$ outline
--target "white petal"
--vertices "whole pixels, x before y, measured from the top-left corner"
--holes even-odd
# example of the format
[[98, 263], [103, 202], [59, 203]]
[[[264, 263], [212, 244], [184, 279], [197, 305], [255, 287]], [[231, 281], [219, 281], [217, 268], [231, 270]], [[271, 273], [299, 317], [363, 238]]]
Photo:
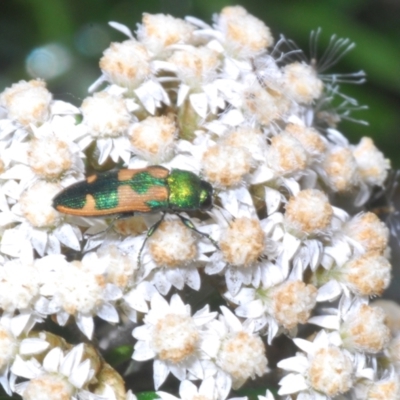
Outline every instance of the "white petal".
[[182, 399], [185, 398], [192, 398], [192, 397], [197, 395], [198, 394], [198, 390], [196, 386], [192, 382], [188, 380], [185, 380], [181, 382], [179, 389], [179, 394]]
[[184, 279], [183, 272], [181, 269], [177, 268], [172, 268], [174, 269], [167, 269], [164, 273], [167, 279], [173, 286], [179, 290], [182, 290], [184, 286]]
[[240, 278], [241, 277], [237, 268], [235, 267], [228, 267], [227, 272], [226, 270], [225, 276], [227, 287], [229, 291], [232, 295], [236, 295], [240, 288], [241, 288], [242, 282]]
[[179, 380], [181, 381], [185, 379], [186, 377], [186, 368], [183, 366], [179, 364], [170, 363], [169, 368], [170, 372]]
[[140, 341], [148, 341], [149, 339], [149, 329], [147, 325], [142, 325], [134, 328], [132, 333], [133, 337]]
[[217, 374], [216, 383], [217, 391], [218, 389], [219, 398], [225, 399], [228, 395], [231, 389], [232, 383], [231, 377], [228, 374], [221, 371]]
[[299, 183], [293, 178], [288, 178], [284, 180], [285, 185], [288, 189], [290, 191], [291, 195], [295, 196], [299, 193], [300, 189]]
[[165, 313], [165, 312], [169, 311], [169, 305], [165, 298], [160, 295], [159, 293], [155, 293], [151, 299], [151, 308], [159, 310], [161, 312]]
[[61, 246], [59, 240], [52, 234], [50, 234], [47, 239], [47, 245], [46, 250], [47, 254], [60, 254], [61, 252]]
[[94, 325], [93, 318], [90, 316], [77, 315], [76, 319], [76, 323], [78, 327], [85, 335], [88, 339], [91, 339], [93, 334]]
[[93, 138], [90, 136], [84, 136], [83, 138], [78, 141], [78, 145], [82, 151], [83, 150], [85, 149], [93, 142]]
[[205, 270], [206, 274], [213, 275], [219, 273], [225, 268], [226, 264], [226, 263], [218, 253], [214, 253], [212, 257], [211, 256], [210, 261], [206, 266]]
[[331, 280], [318, 289], [317, 300], [316, 298], [317, 302], [322, 302], [336, 299], [342, 292], [342, 288], [340, 284], [335, 280]]
[[88, 379], [90, 374], [90, 368], [91, 364], [89, 359], [87, 359], [81, 363], [73, 370], [69, 376], [69, 380], [74, 386], [81, 389]]
[[76, 114], [80, 114], [80, 109], [70, 103], [64, 101], [58, 100], [53, 100], [50, 107], [51, 113], [52, 114], [72, 114], [72, 115]]
[[189, 97], [190, 102], [193, 108], [198, 115], [203, 118], [206, 118], [208, 109], [208, 102], [207, 97], [205, 93], [194, 93], [196, 94], [191, 94]]
[[243, 122], [245, 121], [245, 117], [243, 116], [242, 112], [236, 109], [232, 109], [225, 113], [220, 117], [221, 122], [227, 125], [234, 127], [239, 125]]
[[194, 357], [193, 361], [192, 359], [189, 366], [188, 365], [188, 369], [192, 375], [198, 379], [202, 379], [204, 378], [204, 374], [202, 365], [200, 361], [199, 361], [197, 357]]
[[192, 16], [185, 16], [185, 18], [184, 19], [191, 24], [203, 29], [211, 29], [211, 27], [206, 23], [202, 20]]
[[177, 97], [177, 106], [179, 107], [182, 105], [186, 98], [190, 90], [190, 88], [189, 86], [184, 84], [180, 84]]
[[170, 303], [171, 309], [173, 309], [174, 313], [177, 313], [186, 314], [187, 309], [186, 306], [178, 294], [174, 294], [171, 298]]
[[28, 325], [31, 319], [31, 313], [25, 312], [27, 313], [22, 313], [12, 318], [11, 323], [11, 330], [14, 335], [18, 337]]
[[33, 379], [41, 375], [42, 372], [40, 368], [41, 367], [39, 363], [34, 359], [27, 361], [22, 360], [22, 358], [18, 355], [16, 355], [14, 362], [11, 368], [11, 371], [16, 375], [29, 379]]
[[82, 358], [84, 349], [84, 345], [83, 344], [79, 344], [71, 349], [66, 355], [64, 359], [61, 364], [60, 369], [59, 369], [62, 374], [66, 376], [69, 376], [75, 368], [79, 365]]
[[28, 338], [22, 340], [19, 347], [19, 353], [22, 355], [38, 354], [42, 352], [48, 348], [49, 347], [49, 343], [42, 339], [38, 338]]
[[322, 247], [323, 247], [321, 242], [317, 240], [309, 240], [311, 241], [307, 241], [307, 245], [310, 249], [310, 258], [311, 256], [310, 267], [314, 272], [319, 265], [321, 260], [322, 254]]
[[259, 165], [256, 169], [251, 175], [250, 183], [253, 184], [258, 184], [270, 181], [271, 180], [275, 177], [274, 171], [266, 165], [264, 164]]
[[135, 348], [133, 354], [132, 353], [132, 358], [137, 361], [145, 361], [153, 358], [157, 355], [156, 354], [151, 348], [150, 349], [147, 343], [142, 341], [140, 341], [135, 344]]
[[134, 91], [142, 103], [145, 109], [152, 115], [154, 115], [156, 107], [156, 105], [153, 97], [148, 90], [146, 84], [143, 84], [138, 88]]
[[338, 330], [340, 327], [340, 319], [338, 316], [334, 316], [328, 315], [330, 316], [317, 316], [311, 317], [308, 321], [308, 323], [314, 324], [327, 329]]
[[98, 139], [96, 143], [98, 148], [100, 152], [100, 154], [98, 157], [98, 163], [101, 165], [105, 162], [108, 157], [109, 156], [112, 149], [112, 139]]
[[237, 332], [242, 331], [243, 327], [240, 321], [227, 307], [223, 306], [220, 307], [220, 308], [225, 318], [226, 323], [228, 324], [232, 331]]
[[302, 374], [306, 372], [309, 366], [309, 365], [308, 361], [306, 357], [301, 355], [299, 356], [292, 357], [285, 359], [284, 359], [278, 362], [277, 366], [282, 369], [289, 371], [296, 372]]
[[61, 311], [60, 310], [57, 314], [57, 322], [60, 326], [64, 326], [67, 322], [70, 316], [67, 312]]
[[108, 23], [110, 26], [124, 34], [131, 39], [135, 38], [134, 37], [130, 29], [125, 25], [118, 22], [113, 21], [109, 21]]
[[47, 232], [37, 229], [32, 229], [31, 232], [31, 242], [35, 250], [42, 256], [44, 255], [46, 246], [47, 244]]
[[113, 284], [107, 284], [104, 293], [104, 299], [107, 301], [115, 301], [121, 298], [123, 293], [122, 294], [122, 290], [117, 286]]
[[159, 360], [155, 360], [153, 364], [153, 369], [154, 373], [153, 378], [154, 376], [154, 382], [155, 390], [159, 390], [158, 389], [162, 384], [165, 380], [169, 373], [169, 370], [165, 363]]
[[[166, 392], [158, 391], [157, 394], [157, 396], [163, 400], [181, 400], [181, 399]], [[185, 382], [187, 382], [186, 380]]]
[[202, 314], [199, 315], [197, 311], [196, 314], [193, 315], [192, 319], [196, 326], [201, 326], [206, 324], [213, 320], [219, 314], [216, 312], [209, 312]]
[[281, 193], [277, 190], [269, 188], [265, 185], [265, 199], [267, 210], [267, 215], [269, 215], [275, 212], [279, 209], [281, 203], [282, 197]]
[[58, 372], [58, 370], [60, 366], [60, 364], [64, 357], [61, 348], [56, 347], [49, 351], [49, 352], [46, 356], [43, 361], [43, 366], [46, 371], [51, 372]]
[[80, 249], [80, 244], [74, 230], [70, 224], [65, 223], [56, 228], [53, 232], [54, 234], [61, 243], [70, 248], [79, 251]]
[[3, 179], [14, 179], [18, 180], [23, 179], [31, 179], [34, 175], [31, 170], [27, 165], [19, 164], [17, 164], [7, 169], [4, 173], [0, 174], [0, 178]]
[[296, 252], [300, 246], [301, 242], [299, 239], [292, 235], [288, 233], [287, 232], [284, 236], [283, 242], [284, 250], [286, 257], [290, 260]]
[[118, 323], [119, 321], [119, 316], [114, 306], [108, 303], [104, 303], [97, 312], [97, 315], [104, 320], [111, 323]]
[[143, 297], [142, 293], [141, 293], [136, 289], [132, 289], [128, 294], [124, 296], [124, 299], [129, 306], [134, 309], [138, 311], [143, 313], [147, 313], [148, 311], [148, 307], [147, 303]]
[[162, 271], [157, 271], [153, 279], [153, 282], [159, 292], [164, 296], [168, 294], [170, 290], [172, 285], [170, 281], [167, 278], [166, 274]]
[[23, 247], [30, 247], [30, 243], [27, 239], [26, 230], [15, 228], [11, 229], [7, 229], [3, 234], [1, 242], [1, 247], [0, 249], [2, 253], [9, 255], [13, 257], [20, 257], [21, 253]]
[[192, 289], [197, 291], [200, 289], [201, 285], [201, 280], [200, 275], [197, 268], [188, 268], [185, 277], [185, 283]]
[[279, 389], [278, 394], [281, 395], [285, 395], [294, 393], [300, 391], [305, 390], [309, 387], [308, 386], [305, 379], [302, 375], [296, 374], [289, 374], [280, 380], [279, 384], [283, 386]]
[[265, 310], [265, 309], [263, 304], [261, 300], [257, 299], [257, 300], [251, 302], [240, 306], [235, 309], [235, 313], [240, 317], [247, 318], [258, 318], [264, 314]]
[[298, 338], [294, 338], [293, 341], [299, 348], [308, 354], [314, 354], [316, 347], [315, 347], [314, 343], [304, 339]]

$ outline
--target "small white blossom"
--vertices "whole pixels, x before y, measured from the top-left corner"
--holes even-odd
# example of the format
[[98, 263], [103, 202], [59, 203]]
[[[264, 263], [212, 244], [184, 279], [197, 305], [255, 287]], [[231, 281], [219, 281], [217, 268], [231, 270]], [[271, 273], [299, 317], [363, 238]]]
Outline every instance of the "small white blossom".
[[[87, 392], [88, 385], [94, 374], [94, 370], [89, 359], [82, 360], [85, 345], [81, 344], [74, 347], [66, 354], [58, 347], [52, 349], [46, 356], [41, 365], [36, 359], [24, 360], [18, 356], [12, 368], [13, 373], [21, 377], [29, 380], [16, 385], [16, 392], [26, 398], [34, 399], [69, 398], [77, 398]], [[94, 400], [101, 400], [102, 397], [92, 396]]]
[[[251, 288], [242, 288], [236, 296], [230, 296], [227, 292], [226, 296], [229, 300], [239, 305], [234, 312], [239, 316], [247, 318], [255, 323], [256, 329], [268, 332], [268, 341], [270, 344], [280, 328], [283, 328], [291, 333], [296, 332], [297, 324], [305, 324], [308, 320], [313, 309], [316, 303], [317, 291], [313, 285], [305, 283], [299, 280], [288, 280], [270, 287], [266, 287], [262, 286], [257, 289]], [[269, 273], [278, 275], [276, 267], [271, 266]]]
[[142, 121], [134, 124], [129, 128], [128, 135], [132, 148], [132, 152], [136, 155], [147, 161], [151, 164], [159, 164], [163, 162], [168, 161], [172, 158], [175, 148], [175, 141], [177, 134], [177, 127], [174, 121], [170, 118], [163, 116], [158, 117], [148, 117]]
[[216, 29], [221, 32], [223, 43], [228, 54], [238, 58], [254, 56], [266, 50], [266, 48], [272, 45], [273, 41], [269, 28], [261, 21], [257, 18], [251, 15], [241, 6], [233, 6], [229, 7], [225, 7], [216, 19]]
[[361, 245], [365, 252], [375, 252], [383, 255], [388, 245], [389, 237], [389, 230], [385, 224], [377, 218], [377, 215], [371, 212], [366, 212], [355, 216], [346, 223], [344, 227], [344, 233], [351, 239], [357, 242]]
[[142, 19], [142, 24], [138, 25], [137, 35], [140, 42], [146, 46], [154, 55], [158, 55], [164, 51], [168, 50], [168, 47], [177, 44], [191, 44], [194, 40], [193, 32], [195, 27], [189, 23], [181, 19], [173, 17], [169, 15], [159, 14], [152, 14], [144, 13]]
[[354, 369], [352, 361], [348, 353], [338, 347], [336, 339], [334, 335], [329, 335], [324, 331], [320, 331], [311, 343], [303, 339], [294, 339], [295, 344], [303, 351], [296, 354], [296, 356], [283, 360], [278, 363], [278, 367], [290, 372], [280, 382], [281, 387], [278, 394], [283, 395], [297, 393], [317, 399], [324, 400], [328, 400], [338, 395], [348, 392], [352, 388], [354, 377]]
[[50, 300], [41, 304], [40, 310], [46, 314], [56, 314], [57, 322], [62, 326], [66, 324], [70, 316], [74, 316], [79, 329], [90, 339], [92, 336], [94, 327], [93, 318], [96, 315], [105, 320], [111, 323], [117, 323], [119, 319], [118, 313], [113, 304], [118, 299], [123, 295], [118, 287], [106, 281], [103, 269], [105, 265], [99, 265], [96, 253], [87, 253], [80, 263], [77, 261], [70, 263], [65, 262], [55, 266], [53, 275], [41, 289], [41, 293]]
[[50, 104], [52, 100], [52, 95], [46, 88], [45, 82], [40, 80], [32, 80], [28, 82], [21, 81], [4, 90], [0, 95], [0, 104], [7, 109], [9, 118], [16, 121], [23, 126], [27, 128], [31, 124], [38, 126], [45, 122], [48, 118], [50, 114]]
[[229, 392], [231, 384], [234, 389], [238, 389], [249, 379], [254, 379], [258, 376], [261, 377], [270, 370], [267, 368], [268, 362], [265, 352], [265, 345], [260, 337], [254, 333], [254, 326], [251, 324], [242, 324], [238, 318], [230, 311], [225, 307], [221, 307], [222, 314], [219, 317], [219, 319], [212, 322], [211, 326], [215, 336], [214, 341], [209, 340], [206, 349], [207, 353], [215, 363], [214, 365], [209, 362], [204, 363], [209, 373], [214, 372], [219, 395], [223, 397]]
[[390, 167], [390, 161], [384, 158], [384, 155], [376, 148], [372, 139], [370, 138], [364, 137], [357, 146], [354, 147], [353, 154], [357, 163], [360, 176], [368, 184], [372, 186], [374, 185], [381, 186], [385, 181], [388, 175], [388, 171]]
[[138, 340], [132, 358], [137, 361], [142, 361], [154, 358], [154, 382], [156, 389], [164, 382], [170, 371], [177, 379], [184, 380], [189, 372], [198, 379], [202, 379], [205, 375], [200, 361], [204, 356], [204, 347], [207, 336], [207, 326], [215, 317], [217, 313], [210, 313], [207, 306], [191, 317], [190, 307], [184, 304], [178, 295], [173, 295], [170, 304], [160, 295], [155, 293], [151, 300], [151, 308], [145, 316], [143, 325], [134, 329], [133, 336]]

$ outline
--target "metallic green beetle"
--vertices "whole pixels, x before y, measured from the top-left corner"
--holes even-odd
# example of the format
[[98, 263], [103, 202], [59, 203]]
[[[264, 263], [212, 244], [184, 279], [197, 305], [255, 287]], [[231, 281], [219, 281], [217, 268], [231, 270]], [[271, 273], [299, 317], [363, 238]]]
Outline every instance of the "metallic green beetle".
[[169, 170], [161, 166], [152, 166], [142, 169], [123, 169], [90, 176], [84, 181], [78, 182], [66, 188], [53, 198], [53, 207], [60, 212], [73, 215], [89, 217], [116, 215], [131, 215], [135, 212], [148, 213], [159, 211], [164, 213], [161, 219], [149, 229], [138, 255], [139, 265], [142, 251], [147, 240], [159, 226], [167, 212], [176, 214], [188, 228], [207, 238], [218, 248], [217, 243], [208, 235], [197, 230], [192, 222], [179, 214], [179, 212], [200, 210], [204, 211], [212, 208], [213, 188], [209, 183], [201, 179], [195, 174], [189, 171], [176, 169]]

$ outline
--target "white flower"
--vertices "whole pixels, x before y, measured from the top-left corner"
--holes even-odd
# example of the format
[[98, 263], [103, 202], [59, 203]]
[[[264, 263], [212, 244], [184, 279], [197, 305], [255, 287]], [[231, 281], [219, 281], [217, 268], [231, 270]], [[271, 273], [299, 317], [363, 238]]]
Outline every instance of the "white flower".
[[360, 244], [365, 252], [376, 252], [382, 254], [384, 254], [388, 245], [389, 237], [389, 230], [385, 224], [381, 221], [379, 219], [377, 215], [371, 212], [367, 212], [365, 213], [358, 214], [348, 221], [344, 227], [344, 233], [351, 239]]
[[373, 400], [377, 399], [386, 400], [394, 400], [400, 398], [400, 391], [399, 376], [393, 371], [384, 371], [380, 379], [376, 378], [372, 380], [361, 380], [357, 382], [354, 388], [354, 398], [357, 400]]
[[35, 263], [31, 261], [24, 261], [21, 259], [14, 259], [6, 262], [0, 266], [0, 308], [6, 313], [14, 314], [17, 310], [23, 313], [27, 313], [39, 317], [35, 309], [41, 298], [40, 294], [41, 278], [40, 274]]
[[319, 289], [319, 301], [323, 301], [329, 298], [333, 299], [342, 293], [348, 294], [350, 292], [362, 296], [368, 296], [381, 295], [390, 283], [391, 270], [392, 268], [387, 258], [382, 256], [375, 252], [369, 252], [363, 255], [352, 257], [342, 265], [335, 265], [329, 270], [322, 269], [315, 274], [315, 281], [318, 286], [321, 285]]
[[213, 373], [215, 377], [218, 396], [225, 398], [229, 392], [231, 386], [235, 389], [239, 388], [249, 379], [254, 379], [258, 376], [262, 376], [269, 371], [265, 346], [261, 338], [254, 332], [254, 324], [242, 324], [238, 318], [230, 311], [222, 305], [221, 309], [222, 313], [219, 318], [211, 323], [212, 331], [207, 343], [206, 351], [210, 359], [203, 362], [204, 367], [209, 375]]
[[[225, 398], [218, 395], [215, 385], [215, 379], [212, 377], [208, 377], [203, 380], [198, 388], [191, 381], [187, 380], [182, 381], [179, 388], [179, 398], [165, 392], [159, 391], [157, 393], [162, 400], [194, 400], [198, 399], [211, 400], [225, 400]], [[247, 397], [242, 397], [240, 398], [229, 398], [229, 400], [247, 400]], [[269, 397], [264, 400], [273, 400], [273, 398]]]
[[81, 262], [76, 261], [71, 263], [63, 262], [55, 266], [51, 275], [49, 275], [45, 285], [42, 286], [41, 292], [44, 296], [48, 297], [48, 301], [43, 301], [40, 305], [40, 311], [46, 314], [56, 314], [57, 322], [62, 326], [66, 324], [70, 316], [74, 316], [79, 329], [90, 339], [92, 337], [94, 326], [93, 317], [96, 315], [105, 320], [111, 323], [117, 323], [119, 319], [118, 313], [113, 303], [122, 296], [121, 290], [116, 286], [106, 281], [104, 274], [104, 265], [99, 265], [96, 253], [87, 253]]
[[340, 394], [348, 392], [351, 388], [353, 384], [354, 374], [354, 368], [351, 357], [338, 346], [338, 341], [336, 336], [326, 334], [325, 331], [320, 331], [312, 342], [301, 339], [294, 339], [295, 344], [303, 351], [295, 356], [278, 362], [278, 367], [290, 372], [280, 382], [281, 387], [278, 394], [283, 395], [295, 393], [299, 393], [299, 395], [308, 395], [312, 398], [320, 400], [328, 400]]
[[28, 314], [12, 317], [7, 313], [3, 313], [0, 322], [0, 383], [5, 391], [11, 396], [11, 389], [15, 383], [16, 377], [14, 373], [9, 370], [17, 356], [25, 357], [40, 354], [48, 348], [49, 344], [46, 340], [46, 335], [42, 334], [36, 337], [26, 337], [30, 328], [34, 323], [29, 324], [29, 320], [33, 321]]
[[[47, 123], [53, 124], [54, 120], [60, 115], [70, 115], [79, 114], [79, 110], [71, 104], [61, 101], [52, 99], [51, 93], [47, 90], [43, 81], [39, 80], [32, 80], [28, 82], [22, 81], [4, 90], [0, 96], [0, 104], [6, 113], [0, 117], [0, 150], [9, 147], [13, 144], [22, 142], [29, 138], [29, 134], [36, 129]], [[71, 135], [72, 130], [67, 134]], [[75, 120], [72, 124], [75, 125]]]
[[91, 97], [87, 97], [83, 102], [81, 107], [83, 118], [83, 125], [87, 130], [87, 135], [80, 140], [80, 146], [85, 149], [94, 140], [98, 151], [98, 163], [103, 165], [109, 156], [114, 162], [118, 162], [120, 157], [126, 164], [130, 157], [130, 146], [128, 138], [128, 129], [131, 123], [136, 119], [130, 114], [125, 100], [120, 96], [103, 91], [95, 94]]
[[356, 160], [361, 178], [370, 186], [382, 186], [387, 178], [390, 167], [390, 161], [384, 158], [384, 155], [376, 148], [372, 139], [371, 138], [363, 137], [358, 145], [354, 147], [353, 154]]
[[62, 244], [75, 250], [79, 250], [82, 236], [78, 227], [65, 222], [62, 216], [53, 208], [52, 199], [62, 188], [59, 184], [42, 181], [38, 181], [33, 185], [20, 195], [19, 202], [12, 207], [11, 221], [17, 221], [21, 223], [13, 228], [7, 229], [3, 236], [1, 244], [1, 252], [15, 257], [19, 257], [30, 252], [34, 249], [42, 256], [45, 254], [59, 254]]
[[343, 295], [340, 302], [338, 309], [326, 309], [326, 315], [311, 317], [309, 322], [335, 331], [341, 341], [341, 345], [350, 352], [355, 353], [376, 354], [383, 351], [389, 345], [390, 335], [390, 330], [386, 323], [386, 316], [383, 310], [379, 307], [372, 307], [366, 304], [366, 300], [362, 298], [356, 298], [352, 301], [349, 297]]
[[249, 58], [263, 52], [274, 42], [269, 29], [261, 20], [251, 15], [241, 6], [224, 7], [220, 14], [215, 17], [216, 20], [215, 29], [220, 32], [221, 41], [223, 44], [227, 53], [233, 57], [242, 58]]
[[[146, 234], [134, 237], [128, 237], [121, 243], [120, 248], [139, 257], [138, 262], [142, 268], [141, 276], [154, 284], [162, 295], [166, 295], [173, 286], [181, 290], [185, 284], [195, 290], [199, 290], [201, 281], [198, 269], [210, 258], [205, 254], [216, 250], [214, 245], [209, 238], [204, 237], [188, 228], [175, 216], [167, 214], [163, 220], [149, 238]], [[213, 238], [215, 225], [202, 226], [195, 220], [191, 220], [197, 230]], [[150, 228], [161, 219], [157, 213], [144, 219], [149, 223]], [[139, 254], [143, 246], [143, 252]]]
[[228, 289], [231, 294], [235, 295], [242, 285], [254, 284], [255, 288], [259, 286], [260, 282], [267, 273], [270, 263], [267, 258], [276, 258], [279, 254], [279, 248], [270, 237], [266, 220], [260, 221], [256, 215], [249, 194], [246, 189], [239, 190], [220, 194], [224, 205], [229, 212], [236, 218], [227, 224], [226, 220], [220, 224], [223, 226], [220, 233], [219, 244], [221, 251], [216, 252], [211, 256], [209, 261], [206, 266], [205, 272], [210, 275], [224, 273]]
[[168, 47], [177, 44], [189, 44], [194, 42], [194, 26], [184, 20], [167, 15], [161, 14], [152, 14], [144, 13], [142, 19], [142, 24], [139, 24], [137, 32], [138, 40], [142, 43], [155, 55], [161, 55], [158, 53], [168, 52]]
[[[89, 359], [81, 360], [84, 353], [84, 345], [82, 344], [74, 347], [66, 354], [58, 347], [52, 349], [46, 356], [41, 365], [36, 359], [24, 360], [18, 356], [12, 367], [13, 374], [30, 380], [16, 385], [15, 391], [26, 398], [37, 399], [42, 398], [54, 398], [55, 392], [58, 398], [78, 398], [86, 392], [88, 385], [94, 374], [94, 370]], [[100, 396], [94, 396], [91, 398], [100, 400], [104, 398]]]
[[[297, 324], [305, 324], [308, 320], [316, 304], [317, 290], [312, 284], [306, 284], [300, 280], [287, 280], [269, 287], [262, 286], [256, 289], [252, 288], [242, 288], [236, 296], [225, 295], [229, 300], [240, 305], [235, 310], [236, 314], [241, 317], [247, 318], [255, 323], [256, 329], [264, 331], [268, 330], [268, 343], [272, 342], [280, 327], [292, 333], [296, 332]], [[269, 273], [279, 276], [279, 272], [276, 267], [271, 266]]]
[[4, 90], [0, 96], [0, 103], [8, 112], [9, 118], [14, 120], [26, 128], [31, 124], [38, 126], [47, 120], [50, 114], [50, 104], [52, 100], [52, 95], [46, 88], [45, 82], [40, 80], [32, 80], [28, 82], [22, 81]]
[[128, 133], [133, 153], [143, 159], [148, 161], [153, 164], [159, 164], [163, 162], [168, 161], [172, 158], [175, 148], [175, 141], [177, 134], [177, 127], [175, 123], [172, 119], [165, 116], [161, 116], [159, 117], [148, 117], [142, 121], [132, 125], [131, 126]]
[[178, 379], [182, 380], [186, 379], [188, 373], [200, 380], [205, 376], [200, 360], [204, 357], [204, 347], [207, 337], [207, 326], [215, 317], [217, 313], [210, 313], [207, 306], [191, 316], [190, 307], [184, 304], [178, 295], [173, 295], [170, 304], [160, 295], [156, 293], [151, 300], [151, 308], [144, 318], [144, 325], [134, 329], [133, 336], [138, 340], [132, 358], [137, 361], [142, 361], [154, 358], [154, 382], [156, 390], [163, 383], [170, 372]]

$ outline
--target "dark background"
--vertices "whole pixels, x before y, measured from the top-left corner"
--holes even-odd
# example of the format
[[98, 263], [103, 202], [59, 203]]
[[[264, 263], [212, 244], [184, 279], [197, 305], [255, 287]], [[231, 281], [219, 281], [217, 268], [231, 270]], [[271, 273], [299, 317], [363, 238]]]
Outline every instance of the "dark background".
[[338, 127], [354, 144], [363, 136], [370, 136], [391, 160], [395, 167], [400, 168], [400, 0], [249, 0], [238, 2], [231, 2], [224, 0], [20, 0], [0, 0], [0, 91], [14, 82], [41, 74], [56, 98], [63, 99], [79, 105], [86, 95], [88, 86], [99, 76], [98, 61], [103, 51], [111, 41], [125, 40], [124, 36], [107, 25], [107, 21], [118, 21], [135, 30], [143, 12], [154, 13], [167, 13], [179, 17], [193, 15], [211, 23], [211, 16], [227, 5], [239, 4], [269, 25], [276, 39], [281, 33], [294, 40], [308, 55], [310, 31], [319, 27], [323, 29], [319, 42], [321, 55], [332, 34], [351, 39], [358, 46], [334, 67], [333, 71], [352, 72], [362, 69], [367, 73], [368, 83], [360, 86], [345, 85], [343, 91], [369, 106], [369, 110], [355, 112], [354, 117], [369, 121], [369, 127], [345, 121]]
[[[393, 167], [400, 169], [400, 0], [249, 0], [238, 2], [230, 2], [226, 0], [21, 0], [0, 0], [0, 91], [14, 82], [38, 76], [45, 78], [55, 98], [62, 99], [79, 106], [87, 93], [87, 87], [99, 77], [98, 60], [111, 41], [121, 41], [127, 38], [107, 25], [107, 21], [118, 21], [135, 30], [143, 12], [154, 13], [168, 13], [177, 17], [192, 15], [211, 23], [212, 14], [219, 12], [223, 6], [241, 4], [251, 13], [261, 19], [271, 28], [276, 40], [281, 33], [293, 40], [309, 55], [309, 31], [322, 27], [322, 34], [318, 42], [320, 55], [326, 47], [332, 34], [352, 40], [357, 44], [356, 48], [332, 68], [336, 72], [352, 72], [363, 70], [367, 73], [367, 83], [363, 85], [344, 85], [342, 91], [357, 99], [360, 104], [368, 105], [370, 109], [354, 113], [354, 117], [368, 121], [368, 127], [344, 120], [338, 127], [354, 144], [363, 136], [372, 137], [377, 145], [392, 161]], [[396, 289], [395, 279], [391, 289], [392, 297], [398, 297]], [[395, 276], [399, 274], [398, 265], [394, 265]]]

